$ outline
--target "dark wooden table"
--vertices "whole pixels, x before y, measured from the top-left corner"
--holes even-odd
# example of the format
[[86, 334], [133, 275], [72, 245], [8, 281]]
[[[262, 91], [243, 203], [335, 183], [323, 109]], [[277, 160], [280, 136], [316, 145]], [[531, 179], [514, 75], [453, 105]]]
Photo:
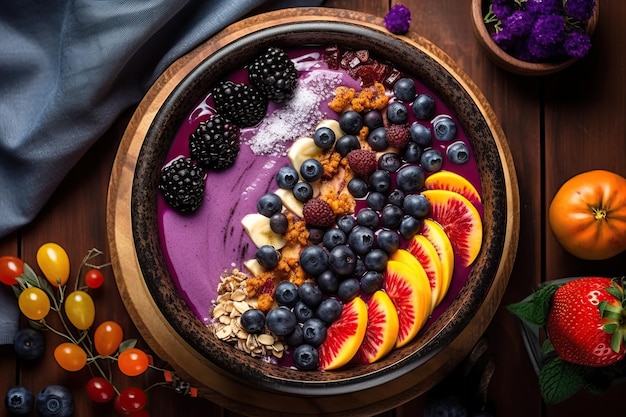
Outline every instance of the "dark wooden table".
[[[505, 310], [506, 305], [524, 298], [540, 282], [569, 276], [598, 275], [616, 276], [625, 274], [626, 253], [605, 261], [583, 261], [566, 253], [551, 235], [546, 216], [550, 200], [562, 182], [580, 172], [601, 167], [626, 176], [626, 92], [624, 52], [626, 48], [626, 2], [612, 0], [601, 1], [599, 22], [589, 56], [562, 72], [544, 77], [519, 76], [502, 70], [491, 63], [475, 38], [471, 26], [469, 0], [405, 0], [404, 4], [413, 11], [412, 29], [441, 48], [474, 80], [494, 109], [506, 134], [515, 162], [520, 191], [521, 211], [519, 248], [513, 272], [501, 306], [484, 335], [495, 364], [495, 372], [488, 389], [488, 401], [497, 416], [587, 416], [610, 412], [626, 390], [626, 385], [615, 385], [602, 398], [582, 393], [557, 406], [546, 406], [541, 400], [536, 377], [521, 339], [518, 320]], [[37, 247], [48, 241], [57, 241], [71, 254], [72, 268], [77, 268], [81, 258], [92, 247], [107, 250], [106, 211], [107, 187], [117, 146], [134, 109], [126, 109], [111, 128], [74, 168], [35, 220], [17, 233], [0, 240], [0, 254], [18, 255], [34, 266]], [[72, 389], [76, 403], [76, 416], [115, 416], [111, 405], [95, 405], [85, 396], [84, 385], [89, 377], [88, 370], [71, 373], [60, 369], [52, 358], [53, 343], [49, 343], [44, 358], [32, 365], [17, 361], [10, 346], [0, 346], [0, 393], [4, 394], [10, 386], [19, 383], [36, 392], [48, 384], [64, 384]], [[149, 409], [152, 416], [238, 416], [204, 399], [184, 397], [169, 389], [158, 388], [150, 392]], [[94, 294], [97, 322], [112, 318], [123, 325], [126, 337], [137, 337], [140, 348], [149, 349], [130, 319], [119, 296], [111, 270], [106, 269], [106, 284]], [[327, 0], [324, 6], [356, 10], [383, 17], [393, 2], [382, 0]], [[421, 416], [426, 395], [379, 415], [386, 417]], [[158, 380], [158, 375], [149, 373], [131, 382], [146, 386]], [[450, 383], [447, 379], [438, 388]]]

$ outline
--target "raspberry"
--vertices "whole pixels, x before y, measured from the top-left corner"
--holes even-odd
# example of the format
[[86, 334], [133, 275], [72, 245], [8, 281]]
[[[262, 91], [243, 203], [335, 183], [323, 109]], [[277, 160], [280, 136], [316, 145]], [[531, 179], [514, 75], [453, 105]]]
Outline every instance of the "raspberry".
[[395, 148], [402, 149], [407, 146], [410, 139], [410, 134], [408, 129], [406, 125], [399, 125], [391, 124], [387, 129], [387, 141], [390, 146]]
[[257, 57], [250, 65], [248, 71], [249, 79], [252, 84], [256, 88], [269, 99], [281, 103], [293, 97], [297, 82], [298, 72], [293, 63], [288, 56], [282, 49], [275, 47], [270, 47], [265, 53]]
[[201, 205], [204, 195], [204, 179], [205, 175], [203, 169], [195, 164], [190, 158], [181, 157], [175, 160], [163, 168], [158, 187], [168, 204], [181, 212], [193, 212]]
[[377, 159], [376, 154], [374, 151], [362, 149], [356, 149], [348, 153], [347, 157], [348, 163], [353, 172], [359, 175], [364, 176], [368, 176], [377, 169]]
[[267, 100], [256, 88], [242, 83], [234, 83], [231, 81], [223, 81], [216, 86], [213, 90], [213, 97], [217, 111], [225, 117], [241, 127], [250, 127], [259, 123], [265, 116], [267, 108]]
[[311, 226], [324, 227], [329, 227], [333, 225], [335, 221], [335, 215], [329, 204], [325, 201], [319, 198], [312, 198], [303, 205], [303, 217], [306, 223]]
[[189, 145], [191, 157], [201, 163], [204, 167], [212, 169], [226, 169], [233, 165], [240, 149], [239, 138], [239, 128], [222, 117], [216, 114], [208, 120], [199, 123], [198, 128], [189, 136]]

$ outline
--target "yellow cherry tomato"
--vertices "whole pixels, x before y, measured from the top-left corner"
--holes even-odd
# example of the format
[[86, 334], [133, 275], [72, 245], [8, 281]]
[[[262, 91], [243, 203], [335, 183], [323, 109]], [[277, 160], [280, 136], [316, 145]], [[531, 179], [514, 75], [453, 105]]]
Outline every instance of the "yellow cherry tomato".
[[93, 300], [89, 294], [85, 291], [77, 290], [68, 295], [65, 301], [65, 311], [66, 315], [72, 324], [79, 330], [85, 330], [91, 327], [95, 318], [95, 306]]
[[46, 317], [50, 310], [50, 300], [47, 294], [39, 288], [34, 287], [30, 287], [23, 290], [18, 297], [18, 305], [21, 312], [29, 319], [37, 321]]
[[53, 286], [57, 287], [66, 283], [69, 277], [70, 267], [69, 258], [66, 251], [58, 244], [53, 242], [49, 242], [42, 245], [38, 250], [36, 256], [37, 262], [42, 272], [46, 278]]
[[87, 356], [84, 350], [79, 346], [70, 342], [64, 342], [57, 346], [54, 351], [54, 357], [58, 364], [64, 369], [68, 371], [77, 371], [83, 368], [87, 361]]
[[147, 354], [143, 351], [137, 348], [131, 348], [121, 352], [118, 358], [118, 367], [123, 374], [129, 376], [136, 376], [145, 372], [149, 365], [149, 359]]
[[104, 321], [96, 329], [94, 333], [94, 344], [97, 352], [101, 355], [111, 355], [117, 351], [121, 342], [123, 341], [123, 331], [121, 326], [117, 323], [113, 321]]

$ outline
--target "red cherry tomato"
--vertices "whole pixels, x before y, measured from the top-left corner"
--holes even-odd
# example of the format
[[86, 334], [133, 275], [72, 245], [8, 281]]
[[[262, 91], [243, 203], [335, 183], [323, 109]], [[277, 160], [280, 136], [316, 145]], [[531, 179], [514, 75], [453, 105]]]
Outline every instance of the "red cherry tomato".
[[22, 275], [24, 271], [24, 262], [19, 258], [12, 256], [2, 256], [0, 259], [0, 282], [1, 282], [7, 285], [16, 285], [17, 283], [16, 278]]
[[54, 351], [54, 357], [58, 364], [64, 369], [68, 371], [77, 371], [83, 368], [87, 361], [87, 356], [85, 351], [79, 346], [70, 342], [64, 342], [57, 346]]
[[93, 401], [97, 403], [105, 403], [109, 402], [115, 398], [115, 393], [113, 385], [106, 379], [101, 377], [94, 377], [89, 380], [86, 385], [86, 389], [88, 397]]
[[150, 417], [150, 413], [145, 409], [141, 409], [141, 410], [134, 412], [129, 415], [131, 417]]
[[96, 269], [92, 269], [87, 271], [85, 275], [85, 283], [88, 287], [93, 289], [98, 288], [103, 284], [104, 280], [104, 275], [100, 270]]
[[119, 324], [113, 321], [104, 321], [96, 329], [94, 333], [94, 342], [96, 350], [99, 354], [105, 356], [114, 354], [118, 350], [119, 346], [123, 339], [123, 329]]
[[120, 392], [119, 396], [116, 399], [117, 407], [116, 405], [116, 410], [119, 408], [120, 411], [125, 412], [131, 414], [139, 411], [144, 408], [147, 402], [147, 397], [146, 393], [142, 389], [135, 387], [130, 386], [126, 388]]
[[136, 376], [145, 372], [149, 364], [149, 359], [147, 354], [138, 348], [130, 348], [121, 352], [118, 358], [118, 367], [122, 373], [128, 376]]

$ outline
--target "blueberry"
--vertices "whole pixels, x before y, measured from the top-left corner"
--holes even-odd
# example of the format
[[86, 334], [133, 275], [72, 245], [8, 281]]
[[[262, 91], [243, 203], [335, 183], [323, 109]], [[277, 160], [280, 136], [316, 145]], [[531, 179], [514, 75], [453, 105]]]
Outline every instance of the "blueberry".
[[336, 274], [330, 270], [326, 270], [317, 276], [316, 281], [319, 288], [322, 292], [327, 293], [333, 293], [337, 291], [339, 283], [339, 280]]
[[352, 135], [344, 135], [337, 140], [335, 144], [335, 150], [339, 153], [341, 157], [345, 157], [349, 152], [353, 150], [360, 149], [361, 147], [359, 140], [356, 136]]
[[339, 118], [339, 125], [342, 130], [346, 133], [352, 135], [357, 135], [363, 126], [363, 122], [362, 117], [357, 111], [350, 110], [341, 114]]
[[433, 115], [435, 110], [435, 102], [433, 97], [427, 94], [418, 94], [412, 104], [412, 110], [414, 115], [417, 119], [424, 120], [430, 119]]
[[288, 229], [288, 221], [287, 217], [284, 213], [280, 212], [276, 213], [270, 217], [270, 228], [274, 233], [281, 234], [285, 233]]
[[373, 246], [375, 241], [375, 237], [374, 232], [371, 228], [359, 225], [357, 225], [351, 232], [348, 237], [349, 245], [352, 249], [357, 255], [363, 255], [367, 253]]
[[37, 395], [36, 406], [40, 417], [68, 417], [72, 415], [74, 410], [74, 401], [71, 393], [68, 388], [60, 385], [51, 385], [46, 387]]
[[324, 149], [328, 149], [330, 148], [335, 144], [336, 136], [333, 130], [327, 127], [320, 127], [314, 132], [313, 139], [315, 143], [319, 148]]
[[387, 120], [392, 124], [402, 124], [406, 123], [408, 116], [408, 111], [405, 105], [399, 102], [393, 102], [387, 106], [386, 114], [387, 116]]
[[402, 207], [405, 196], [405, 194], [402, 190], [398, 189], [394, 189], [387, 197], [387, 203]]
[[318, 318], [312, 317], [303, 323], [302, 329], [304, 342], [311, 345], [315, 347], [319, 346], [323, 343], [326, 338], [327, 333], [327, 329], [325, 323]]
[[306, 202], [313, 197], [313, 189], [311, 185], [307, 182], [301, 181], [296, 184], [293, 189], [293, 194], [296, 199], [301, 202]]
[[352, 274], [356, 267], [356, 262], [357, 258], [353, 250], [347, 245], [342, 244], [335, 247], [330, 251], [328, 259], [329, 269], [337, 275], [348, 276]]
[[240, 320], [243, 329], [247, 332], [253, 334], [258, 334], [262, 332], [265, 326], [265, 314], [259, 309], [252, 308], [247, 310], [241, 315]]
[[324, 300], [319, 305], [316, 310], [316, 316], [320, 319], [329, 324], [335, 321], [340, 317], [342, 310], [342, 305], [340, 301], [336, 299], [331, 297]]
[[302, 283], [298, 289], [298, 293], [300, 300], [301, 300], [311, 307], [316, 307], [322, 300], [323, 296], [322, 292], [319, 287], [310, 281], [305, 281], [307, 282]]
[[373, 110], [366, 112], [363, 116], [363, 123], [369, 130], [373, 130], [379, 127], [384, 126], [384, 122], [382, 114], [379, 110]]
[[293, 307], [299, 300], [299, 296], [298, 287], [293, 283], [289, 281], [282, 281], [275, 287], [275, 298], [279, 306]]
[[416, 92], [416, 87], [414, 81], [410, 78], [403, 77], [397, 80], [393, 87], [393, 91], [396, 97], [400, 100], [406, 102], [411, 102], [415, 98]]
[[381, 210], [384, 206], [386, 202], [386, 198], [384, 194], [379, 192], [373, 192], [369, 193], [366, 199], [367, 205], [370, 209], [378, 211]]
[[316, 370], [319, 364], [319, 356], [318, 352], [316, 348], [310, 345], [306, 344], [302, 344], [297, 346], [293, 353], [293, 360], [294, 364], [299, 370], [308, 371]]
[[284, 166], [279, 169], [276, 175], [275, 179], [278, 187], [285, 189], [292, 189], [296, 185], [299, 180], [299, 174], [297, 170], [291, 166]]
[[267, 193], [261, 196], [257, 202], [257, 209], [259, 213], [267, 217], [271, 217], [272, 215], [277, 213], [282, 210], [282, 202], [280, 198], [276, 194], [272, 193]]
[[278, 264], [279, 259], [280, 255], [278, 251], [271, 245], [263, 245], [258, 248], [255, 254], [255, 257], [259, 264], [266, 269], [274, 269]]
[[45, 337], [42, 331], [30, 327], [26, 327], [18, 331], [15, 335], [13, 341], [13, 346], [17, 357], [26, 360], [33, 360], [39, 358], [43, 353], [45, 349]]
[[403, 167], [398, 171], [396, 179], [397, 187], [402, 191], [406, 193], [410, 193], [418, 191], [424, 186], [425, 178], [424, 173], [420, 167], [413, 165], [408, 165]]
[[432, 132], [425, 126], [415, 121], [409, 128], [410, 137], [412, 141], [424, 147], [430, 145], [432, 138]]
[[443, 162], [443, 157], [442, 153], [437, 149], [431, 148], [425, 150], [422, 155], [420, 159], [420, 163], [424, 169], [430, 172], [434, 172], [438, 171], [442, 168]]
[[372, 294], [378, 290], [382, 288], [383, 282], [383, 276], [380, 272], [374, 271], [368, 271], [360, 278], [360, 284], [362, 291], [368, 294]]
[[356, 220], [353, 215], [347, 214], [342, 216], [337, 220], [337, 225], [339, 229], [343, 231], [347, 236], [356, 225]]
[[456, 141], [448, 146], [446, 150], [446, 155], [449, 161], [456, 164], [462, 164], [468, 162], [470, 157], [469, 147], [462, 141]]
[[323, 237], [322, 241], [325, 247], [330, 250], [337, 246], [345, 243], [347, 239], [346, 234], [341, 230], [336, 228], [332, 228], [327, 230]]
[[420, 159], [423, 151], [421, 146], [414, 142], [409, 142], [404, 150], [403, 155], [404, 160], [409, 163], [416, 163], [420, 162]]
[[362, 259], [359, 257], [357, 260], [355, 271], [353, 275], [356, 277], [361, 277], [367, 270]]
[[300, 345], [304, 343], [303, 333], [302, 330], [301, 326], [296, 326], [292, 332], [284, 336], [284, 342], [289, 346], [295, 347]]
[[299, 323], [303, 323], [313, 317], [314, 313], [313, 309], [311, 307], [301, 300], [296, 303], [293, 309], [295, 316]]
[[369, 180], [370, 186], [370, 190], [379, 192], [384, 193], [388, 191], [391, 185], [391, 178], [390, 173], [384, 170], [379, 169], [370, 174]]
[[401, 156], [394, 152], [386, 152], [379, 157], [378, 161], [378, 165], [379, 169], [384, 170], [388, 172], [394, 172], [398, 170], [402, 164]]
[[387, 135], [387, 131], [385, 127], [379, 127], [369, 132], [367, 139], [367, 143], [371, 146], [372, 150], [377, 151], [382, 151], [388, 147]]
[[426, 216], [430, 211], [430, 202], [424, 195], [420, 194], [411, 194], [406, 196], [403, 203], [403, 207], [405, 214], [407, 214], [417, 218], [422, 218]]
[[388, 254], [381, 249], [373, 249], [365, 255], [363, 260], [366, 268], [371, 271], [381, 272], [385, 270], [387, 264], [388, 258]]
[[308, 229], [309, 235], [308, 239], [312, 244], [316, 245], [322, 242], [325, 231], [323, 229], [317, 228], [313, 228], [313, 227]]
[[402, 237], [408, 240], [412, 238], [421, 228], [422, 224], [421, 220], [409, 215], [405, 215], [402, 220], [398, 230]]
[[295, 315], [288, 307], [280, 306], [269, 311], [266, 316], [266, 324], [269, 330], [277, 335], [282, 336], [289, 334], [294, 330], [297, 324], [297, 320]]
[[310, 275], [317, 276], [327, 269], [328, 263], [328, 254], [322, 247], [315, 245], [308, 246], [300, 253], [300, 264], [303, 270]]
[[403, 210], [399, 206], [392, 204], [387, 204], [383, 209], [380, 216], [381, 222], [382, 227], [386, 228], [397, 229], [399, 226], [401, 221], [404, 214]]
[[305, 181], [312, 182], [316, 181], [320, 179], [324, 171], [323, 167], [320, 161], [314, 158], [309, 158], [304, 161], [300, 167], [300, 174]]
[[396, 251], [399, 247], [400, 242], [398, 233], [394, 230], [384, 229], [379, 232], [376, 239], [377, 246], [381, 249], [390, 254]]
[[368, 185], [366, 181], [358, 177], [354, 177], [347, 183], [348, 190], [354, 198], [362, 198], [366, 196], [369, 190]]
[[28, 415], [32, 412], [34, 404], [34, 396], [31, 390], [22, 386], [12, 386], [7, 392], [5, 398], [5, 405], [7, 410], [11, 416], [23, 416]]
[[435, 138], [444, 141], [449, 141], [455, 138], [457, 131], [457, 127], [455, 123], [450, 116], [446, 115], [438, 115], [433, 121], [433, 127]]
[[360, 291], [360, 284], [358, 278], [347, 278], [349, 279], [342, 280], [339, 284], [338, 290], [337, 291], [337, 295], [341, 301], [346, 302], [350, 301], [358, 295]]
[[357, 214], [356, 219], [357, 225], [363, 226], [372, 229], [377, 229], [379, 222], [379, 216], [377, 212], [369, 207], [366, 207], [359, 210]]

